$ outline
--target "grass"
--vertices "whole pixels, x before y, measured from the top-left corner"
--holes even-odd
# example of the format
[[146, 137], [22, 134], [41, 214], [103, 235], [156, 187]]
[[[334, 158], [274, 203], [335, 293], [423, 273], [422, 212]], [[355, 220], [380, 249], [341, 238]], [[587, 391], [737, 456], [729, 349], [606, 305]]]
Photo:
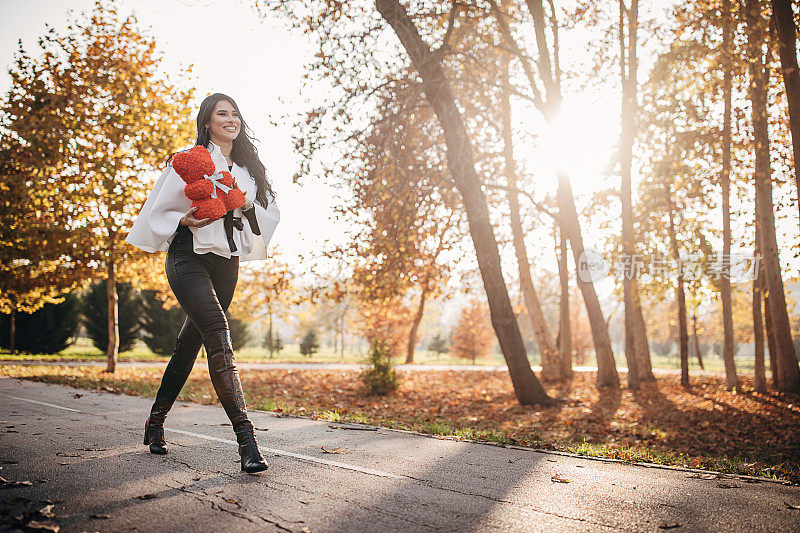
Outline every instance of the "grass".
[[[256, 346], [246, 346], [237, 352], [237, 360], [251, 362], [296, 363], [361, 363], [365, 361], [366, 354], [353, 349], [345, 350], [344, 354], [335, 352], [332, 348], [323, 346], [318, 353], [308, 356], [300, 354], [298, 344], [287, 344], [283, 350], [270, 357], [266, 349]], [[6, 350], [0, 350], [0, 359], [15, 361], [29, 360], [42, 361], [105, 361], [105, 354], [93, 346], [88, 338], [79, 338], [76, 343], [57, 354], [12, 354]], [[424, 350], [417, 350], [415, 354], [415, 364], [471, 365], [470, 361], [447, 354], [438, 354]], [[162, 356], [152, 353], [142, 341], [137, 341], [133, 350], [120, 353], [117, 360], [125, 362], [148, 361], [168, 361], [170, 356]], [[664, 369], [680, 369], [680, 361], [676, 354], [663, 356], [651, 353], [652, 367]], [[721, 357], [707, 354], [704, 358], [705, 371], [724, 372], [724, 365]], [[482, 365], [505, 366], [505, 361], [500, 353], [492, 353], [489, 357], [478, 359], [476, 363]], [[737, 371], [753, 373], [753, 358], [737, 357], [736, 362]], [[696, 359], [690, 359], [689, 364], [690, 372], [701, 370]], [[592, 356], [579, 363], [586, 366], [592, 366], [596, 363]], [[625, 363], [624, 354], [616, 354], [617, 364], [622, 367]], [[532, 364], [539, 364], [538, 354], [532, 354], [529, 358]], [[404, 359], [394, 361], [403, 364]]]
[[[595, 389], [593, 373], [582, 373], [566, 384], [546, 384], [548, 394], [561, 400], [558, 406], [545, 408], [519, 406], [504, 372], [461, 371], [401, 372], [401, 387], [396, 393], [384, 397], [368, 396], [363, 389], [356, 370], [321, 370], [251, 370], [240, 373], [250, 408], [313, 418], [333, 422], [351, 422], [411, 431], [445, 438], [487, 442], [502, 445], [517, 445], [627, 461], [690, 467], [788, 480], [800, 484], [800, 403], [795, 396], [753, 393], [751, 380], [743, 378], [745, 393], [726, 392], [721, 377], [692, 377], [693, 387], [687, 391], [680, 387], [678, 376], [660, 377], [656, 383], [645, 384], [640, 391]], [[154, 397], [163, 369], [148, 367], [121, 367], [112, 375], [97, 367], [2, 365], [0, 375], [68, 385], [87, 389]], [[179, 399], [207, 404], [218, 402], [205, 369], [200, 367], [193, 372]]]

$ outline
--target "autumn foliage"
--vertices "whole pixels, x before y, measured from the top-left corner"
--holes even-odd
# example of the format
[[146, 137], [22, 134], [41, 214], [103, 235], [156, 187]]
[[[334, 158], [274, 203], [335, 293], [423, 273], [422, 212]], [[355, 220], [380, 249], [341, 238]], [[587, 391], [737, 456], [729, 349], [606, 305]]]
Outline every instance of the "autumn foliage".
[[490, 321], [488, 309], [484, 303], [474, 298], [462, 311], [461, 316], [451, 335], [451, 353], [458, 357], [471, 360], [474, 365], [476, 359], [487, 356], [494, 340], [494, 336]]

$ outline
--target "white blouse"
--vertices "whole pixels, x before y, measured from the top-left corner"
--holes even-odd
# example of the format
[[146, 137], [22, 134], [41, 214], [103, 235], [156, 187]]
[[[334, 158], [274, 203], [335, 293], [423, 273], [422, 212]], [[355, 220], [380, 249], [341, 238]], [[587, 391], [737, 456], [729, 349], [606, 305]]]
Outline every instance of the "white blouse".
[[[243, 230], [233, 229], [233, 238], [237, 251], [231, 252], [226, 235], [222, 217], [203, 227], [189, 226], [193, 236], [193, 248], [196, 253], [214, 253], [224, 257], [239, 256], [241, 261], [261, 260], [267, 258], [266, 249], [280, 219], [280, 213], [275, 201], [270, 198], [266, 210], [255, 199], [257, 187], [248, 170], [234, 163], [230, 172], [247, 199], [253, 202], [261, 235], [254, 235], [247, 219], [243, 217], [241, 208], [234, 209], [233, 216], [242, 218]], [[167, 251], [177, 231], [180, 219], [190, 210], [192, 202], [184, 193], [185, 183], [170, 164], [154, 186], [125, 241], [147, 252]], [[228, 171], [227, 161], [218, 146], [210, 142], [208, 148], [217, 171]]]

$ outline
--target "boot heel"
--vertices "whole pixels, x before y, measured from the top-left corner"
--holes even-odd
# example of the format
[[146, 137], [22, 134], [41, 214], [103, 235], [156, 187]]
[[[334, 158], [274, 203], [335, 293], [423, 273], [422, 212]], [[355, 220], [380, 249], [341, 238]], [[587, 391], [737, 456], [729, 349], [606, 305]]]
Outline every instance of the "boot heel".
[[239, 446], [239, 452], [241, 459], [241, 470], [246, 473], [256, 473], [266, 470], [269, 466], [262, 456], [258, 448], [257, 442], [253, 439], [250, 439]]

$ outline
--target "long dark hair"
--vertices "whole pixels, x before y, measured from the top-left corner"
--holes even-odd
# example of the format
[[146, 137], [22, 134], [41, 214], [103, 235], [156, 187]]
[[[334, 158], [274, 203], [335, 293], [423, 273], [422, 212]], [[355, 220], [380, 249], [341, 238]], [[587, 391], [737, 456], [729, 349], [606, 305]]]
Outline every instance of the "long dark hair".
[[207, 148], [210, 142], [210, 132], [205, 126], [209, 122], [214, 109], [218, 102], [224, 100], [230, 102], [238, 114], [241, 121], [241, 127], [239, 135], [234, 139], [231, 153], [231, 157], [236, 164], [247, 169], [257, 185], [256, 200], [262, 207], [267, 208], [268, 204], [268, 196], [274, 200], [276, 195], [272, 188], [270, 181], [267, 179], [265, 167], [259, 158], [257, 149], [254, 145], [251, 133], [236, 103], [231, 97], [221, 93], [215, 93], [206, 97], [201, 104], [197, 117], [197, 129], [198, 133], [195, 145], [201, 145]]

